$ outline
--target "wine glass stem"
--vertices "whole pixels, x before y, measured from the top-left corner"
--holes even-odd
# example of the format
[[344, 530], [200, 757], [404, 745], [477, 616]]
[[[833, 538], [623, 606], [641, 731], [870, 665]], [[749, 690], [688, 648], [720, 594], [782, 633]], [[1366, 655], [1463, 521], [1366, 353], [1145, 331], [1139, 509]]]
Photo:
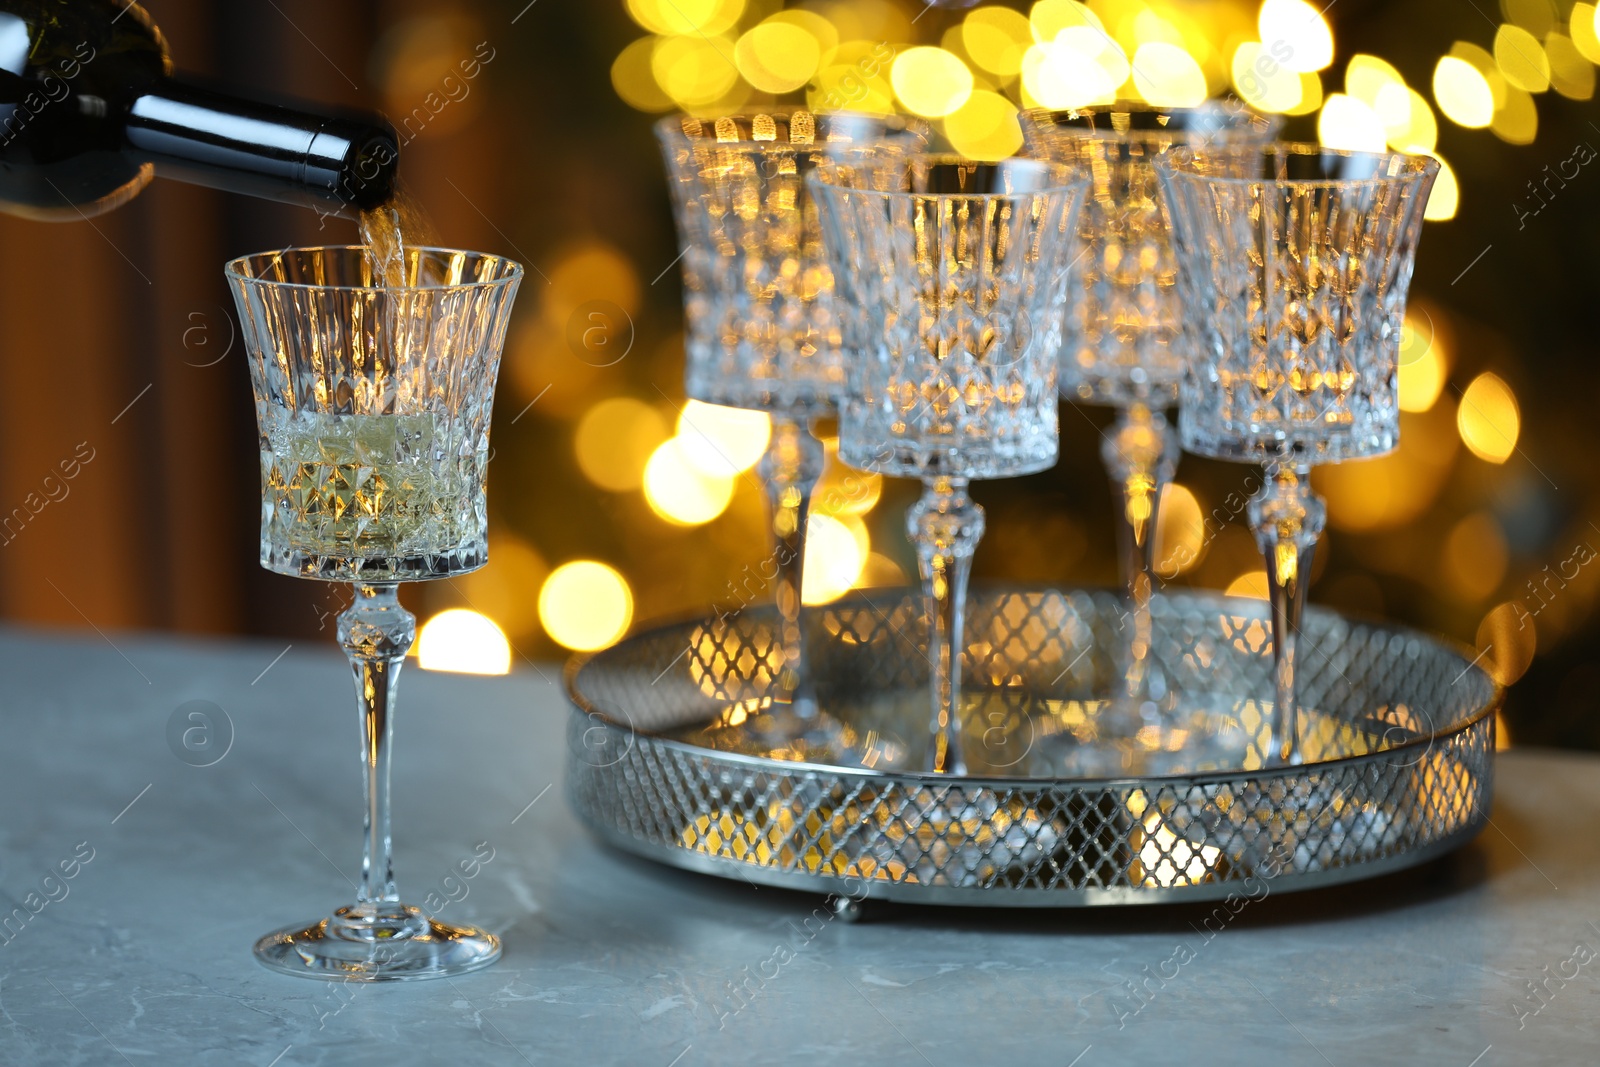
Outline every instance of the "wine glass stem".
[[771, 560], [775, 601], [780, 617], [782, 660], [775, 693], [776, 702], [789, 705], [804, 718], [815, 714], [816, 707], [806, 661], [805, 637], [801, 616], [806, 527], [812, 494], [823, 472], [824, 448], [805, 422], [774, 414], [771, 440], [759, 468], [771, 513], [774, 546]]
[[384, 906], [398, 904], [391, 863], [390, 815], [390, 775], [393, 707], [397, 695], [399, 674], [415, 635], [415, 617], [399, 603], [397, 582], [371, 585], [355, 584], [353, 604], [338, 617], [338, 638], [352, 665], [362, 721], [362, 763], [367, 805], [364, 814], [363, 857], [356, 911], [372, 915], [393, 909]]
[[1259, 548], [1265, 556], [1272, 616], [1275, 699], [1268, 756], [1279, 764], [1290, 765], [1301, 763], [1297, 690], [1297, 644], [1316, 545], [1325, 524], [1325, 504], [1310, 490], [1308, 465], [1278, 464], [1269, 466], [1265, 486], [1249, 503], [1249, 517]]
[[1181, 449], [1164, 411], [1139, 402], [1119, 408], [1118, 420], [1110, 435], [1103, 439], [1102, 455], [1119, 501], [1117, 526], [1122, 576], [1127, 592], [1127, 611], [1122, 629], [1129, 634], [1125, 680], [1127, 696], [1138, 701], [1146, 698], [1150, 682], [1148, 664], [1151, 639], [1150, 602], [1154, 587], [1154, 536], [1162, 491], [1174, 476]]
[[930, 727], [933, 736], [927, 768], [934, 773], [966, 774], [967, 768], [961, 740], [960, 706], [964, 611], [972, 558], [985, 527], [984, 510], [969, 497], [965, 479], [935, 478], [925, 480], [923, 495], [907, 514], [908, 535], [917, 551], [926, 601], [930, 648], [932, 717]]

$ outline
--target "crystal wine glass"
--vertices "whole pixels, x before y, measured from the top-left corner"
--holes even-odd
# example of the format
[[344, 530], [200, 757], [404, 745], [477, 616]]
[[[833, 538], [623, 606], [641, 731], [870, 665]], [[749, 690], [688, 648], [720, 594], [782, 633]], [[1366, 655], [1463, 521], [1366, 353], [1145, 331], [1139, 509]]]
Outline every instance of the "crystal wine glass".
[[771, 570], [780, 625], [770, 711], [756, 733], [773, 743], [818, 748], [837, 759], [849, 745], [841, 728], [817, 707], [807, 673], [801, 613], [805, 535], [811, 495], [824, 469], [824, 448], [811, 431], [811, 419], [834, 414], [846, 383], [832, 275], [822, 252], [816, 213], [804, 179], [823, 159], [847, 160], [922, 148], [929, 130], [921, 121], [874, 115], [793, 110], [705, 119], [686, 116], [665, 119], [656, 126], [672, 186], [680, 242], [685, 295], [688, 396], [704, 402], [769, 412], [773, 432], [758, 471], [771, 509], [774, 551], [763, 570]]
[[1068, 401], [1114, 406], [1118, 414], [1114, 428], [1103, 437], [1101, 454], [1119, 500], [1117, 529], [1122, 577], [1128, 600], [1125, 691], [1116, 703], [1126, 718], [1112, 727], [1117, 736], [1130, 736], [1142, 727], [1163, 725], [1160, 710], [1172, 695], [1150, 658], [1150, 598], [1154, 589], [1154, 533], [1162, 491], [1175, 474], [1180, 447], [1164, 410], [1176, 402], [1184, 362], [1191, 356], [1181, 326], [1184, 318], [1176, 290], [1176, 267], [1154, 167], [1156, 158], [1173, 146], [1270, 143], [1282, 121], [1253, 113], [1241, 106], [1212, 101], [1190, 109], [1129, 102], [1067, 110], [1032, 109], [1021, 116], [1027, 155], [1068, 165], [1091, 182], [1079, 219], [1083, 259], [1076, 271], [1078, 297], [1069, 305], [1060, 355], [1060, 388]]
[[269, 570], [298, 577], [353, 583], [354, 603], [338, 617], [338, 637], [353, 666], [362, 730], [361, 756], [366, 795], [362, 872], [355, 902], [313, 924], [285, 928], [258, 940], [254, 951], [263, 964], [289, 974], [357, 980], [415, 979], [453, 975], [489, 965], [500, 955], [499, 939], [484, 930], [441, 923], [399, 900], [390, 859], [390, 772], [392, 719], [400, 670], [415, 634], [415, 618], [397, 600], [399, 582], [446, 578], [474, 571], [487, 561], [485, 484], [492, 398], [509, 316], [523, 268], [499, 256], [441, 249], [406, 249], [401, 286], [387, 286], [363, 247], [291, 248], [233, 260], [225, 269], [242, 318], [258, 420], [262, 481], [261, 564]]
[[1196, 356], [1181, 384], [1180, 431], [1184, 447], [1201, 455], [1266, 465], [1266, 483], [1249, 504], [1249, 521], [1266, 561], [1272, 615], [1275, 689], [1268, 757], [1283, 763], [1300, 762], [1295, 648], [1316, 544], [1324, 525], [1325, 507], [1308, 484], [1312, 464], [1378, 456], [1397, 447], [1399, 431], [1397, 384], [1401, 328], [1426, 202], [1439, 166], [1432, 157], [1326, 149], [1313, 144], [1172, 149], [1156, 163], [1171, 216], [1188, 324], [1194, 332]]
[[918, 155], [903, 159], [823, 168], [811, 179], [823, 220], [825, 242], [843, 301], [851, 386], [841, 414], [841, 460], [861, 469], [922, 479], [924, 494], [907, 515], [908, 534], [917, 549], [928, 609], [932, 714], [928, 769], [940, 773], [966, 774], [960, 717], [964, 605], [971, 560], [984, 528], [984, 511], [968, 494], [970, 480], [1017, 476], [1053, 467], [1058, 448], [1055, 350], [1058, 346], [1075, 239], [1074, 218], [1085, 185], [1062, 166], [1025, 159], [981, 164], [954, 156]]

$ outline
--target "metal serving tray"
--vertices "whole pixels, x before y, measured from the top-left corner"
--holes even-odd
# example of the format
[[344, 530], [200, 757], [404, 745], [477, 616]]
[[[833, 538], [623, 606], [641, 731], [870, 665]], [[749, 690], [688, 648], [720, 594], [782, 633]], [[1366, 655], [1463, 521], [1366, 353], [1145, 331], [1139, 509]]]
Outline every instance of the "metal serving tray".
[[1499, 688], [1457, 648], [1413, 630], [1309, 607], [1299, 645], [1303, 765], [1271, 768], [1264, 757], [1272, 691], [1270, 627], [1263, 602], [1196, 593], [1160, 596], [1154, 602], [1152, 651], [1166, 711], [1162, 729], [1113, 731], [1126, 637], [1123, 600], [1108, 591], [976, 586], [968, 610], [963, 716], [969, 776], [922, 774], [929, 714], [922, 600], [914, 589], [871, 590], [806, 614], [817, 700], [851, 740], [846, 758], [771, 737], [770, 700], [776, 629], [771, 609], [659, 625], [569, 666], [568, 798], [580, 818], [602, 840], [650, 859], [727, 878], [824, 893], [843, 903], [875, 898], [935, 904], [1048, 907], [1206, 900], [1253, 892], [1262, 878], [1281, 891], [1324, 886], [1404, 868], [1456, 848], [1487, 821]]

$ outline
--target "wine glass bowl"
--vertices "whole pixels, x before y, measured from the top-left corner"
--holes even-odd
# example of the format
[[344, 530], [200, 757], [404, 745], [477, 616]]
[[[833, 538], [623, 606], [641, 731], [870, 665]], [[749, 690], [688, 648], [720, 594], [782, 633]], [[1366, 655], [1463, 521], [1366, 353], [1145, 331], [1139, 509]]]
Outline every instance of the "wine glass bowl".
[[1309, 463], [1363, 458], [1389, 452], [1398, 444], [1398, 353], [1405, 305], [1426, 199], [1439, 164], [1432, 157], [1333, 150], [1310, 144], [1283, 144], [1261, 147], [1226, 147], [1172, 152], [1161, 167], [1186, 263], [1198, 357], [1183, 384], [1179, 424], [1184, 447], [1200, 455], [1243, 461]]
[[975, 479], [1017, 476], [1050, 468], [1057, 460], [1058, 433], [1053, 352], [1060, 335], [1068, 264], [1061, 256], [1073, 241], [1062, 229], [1078, 202], [1079, 187], [1066, 169], [1025, 159], [983, 164], [945, 155], [918, 155], [906, 159], [831, 168], [816, 179], [837, 274], [845, 277], [852, 313], [845, 319], [851, 378], [849, 394], [841, 411], [840, 459], [856, 468], [904, 477]]
[[443, 977], [486, 967], [500, 956], [500, 941], [486, 930], [438, 922], [399, 899], [390, 862], [390, 744], [399, 672], [416, 633], [415, 618], [398, 601], [398, 582], [466, 574], [487, 562], [485, 486], [492, 398], [510, 311], [522, 274], [521, 266], [498, 256], [431, 248], [407, 248], [399, 285], [386, 284], [367, 249], [358, 246], [290, 249], [235, 259], [224, 269], [239, 308], [257, 412], [262, 476], [261, 563], [269, 571], [354, 585], [354, 602], [338, 617], [337, 636], [352, 665], [361, 717], [365, 806], [363, 863], [355, 902], [314, 923], [283, 928], [257, 941], [254, 954], [268, 968], [301, 976], [375, 981]]
[[918, 155], [822, 168], [812, 178], [834, 275], [849, 312], [843, 320], [851, 383], [840, 421], [840, 457], [854, 467], [923, 480], [925, 493], [908, 514], [908, 534], [917, 548], [928, 606], [932, 715], [928, 770], [942, 773], [966, 773], [960, 733], [962, 628], [966, 584], [973, 553], [984, 529], [983, 510], [967, 495], [969, 480], [1017, 476], [1052, 467], [1057, 457], [1056, 353], [1076, 240], [1072, 220], [1083, 189], [1066, 168], [1030, 159], [983, 163], [942, 155]]
[[1193, 108], [1165, 107], [1130, 102], [1063, 110], [1029, 109], [1021, 117], [1027, 154], [1064, 164], [1090, 179], [1078, 223], [1083, 257], [1077, 268], [1078, 292], [1065, 319], [1060, 357], [1060, 382], [1063, 396], [1083, 402], [1116, 406], [1144, 403], [1165, 407], [1176, 401], [1187, 353], [1182, 325], [1183, 309], [1176, 290], [1177, 270], [1154, 164], [1170, 147], [1270, 142], [1282, 121], [1214, 101]]
[[240, 308], [256, 401], [263, 489], [261, 559], [264, 568], [293, 576], [339, 581], [385, 582], [446, 577], [479, 568], [487, 561], [485, 486], [493, 383], [520, 267], [499, 256], [431, 249], [408, 249], [404, 288], [387, 288], [373, 272], [371, 258], [355, 247], [276, 251], [233, 261], [227, 268]]
[[833, 413], [844, 393], [845, 373], [832, 274], [823, 252], [816, 210], [806, 189], [805, 177], [821, 163], [886, 151], [913, 150], [925, 143], [928, 127], [917, 120], [842, 112], [818, 113], [799, 109], [709, 118], [686, 116], [663, 119], [656, 127], [668, 170], [680, 240], [686, 326], [686, 391], [690, 397], [709, 403], [778, 412], [797, 419]]
[[1265, 558], [1273, 620], [1275, 679], [1272, 750], [1276, 761], [1300, 761], [1295, 646], [1316, 544], [1325, 523], [1325, 507], [1309, 487], [1312, 465], [1380, 455], [1395, 448], [1399, 438], [1398, 359], [1402, 323], [1425, 207], [1439, 164], [1432, 157], [1328, 149], [1314, 144], [1286, 144], [1173, 149], [1156, 164], [1170, 210], [1181, 280], [1197, 354], [1182, 382], [1180, 432], [1185, 447], [1204, 456], [1265, 464], [1268, 478], [1249, 506], [1249, 520]]
[[796, 109], [707, 118], [683, 116], [663, 120], [656, 126], [672, 190], [681, 251], [686, 325], [686, 393], [702, 402], [767, 411], [772, 416], [772, 437], [757, 470], [770, 506], [773, 550], [769, 560], [773, 595], [782, 621], [774, 683], [751, 731], [772, 748], [795, 748], [837, 760], [849, 757], [849, 734], [816, 705], [807, 669], [801, 611], [806, 532], [811, 496], [824, 471], [824, 450], [808, 425], [813, 418], [833, 414], [846, 386], [841, 326], [832, 273], [823, 251], [817, 213], [806, 184], [807, 175], [830, 161], [861, 160], [921, 148], [929, 128], [919, 120], [842, 112], [820, 113]]

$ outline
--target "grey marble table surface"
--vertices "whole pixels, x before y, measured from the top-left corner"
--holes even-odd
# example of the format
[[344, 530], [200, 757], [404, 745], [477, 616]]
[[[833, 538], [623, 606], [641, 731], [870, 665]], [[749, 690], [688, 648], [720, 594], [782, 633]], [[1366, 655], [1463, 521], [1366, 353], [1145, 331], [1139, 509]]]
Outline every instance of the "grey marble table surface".
[[[1205, 924], [1210, 907], [1002, 913], [884, 906], [858, 925], [831, 919], [818, 898], [660, 869], [594, 844], [566, 810], [560, 779], [566, 711], [554, 665], [489, 679], [407, 671], [398, 712], [395, 773], [396, 871], [406, 899], [451, 898], [442, 917], [486, 925], [503, 936], [506, 955], [495, 968], [449, 981], [359, 986], [277, 976], [250, 956], [255, 937], [347, 902], [360, 856], [356, 709], [343, 657], [328, 645], [201, 641], [0, 631], [0, 909], [0, 1065], [636, 1064], [645, 1067], [848, 1062], [1096, 1067], [1111, 1063], [1405, 1065], [1460, 1067], [1600, 1063], [1600, 758], [1516, 749], [1500, 757], [1492, 827], [1452, 858], [1381, 881], [1306, 894], [1270, 894], [1221, 924]], [[457, 862], [493, 852], [469, 881], [449, 878]], [[216, 733], [177, 737], [209, 715]]]

